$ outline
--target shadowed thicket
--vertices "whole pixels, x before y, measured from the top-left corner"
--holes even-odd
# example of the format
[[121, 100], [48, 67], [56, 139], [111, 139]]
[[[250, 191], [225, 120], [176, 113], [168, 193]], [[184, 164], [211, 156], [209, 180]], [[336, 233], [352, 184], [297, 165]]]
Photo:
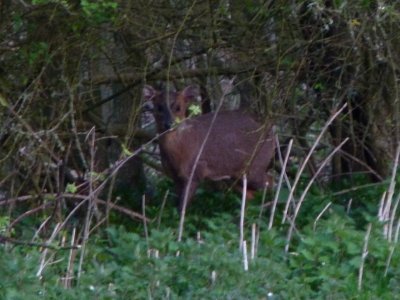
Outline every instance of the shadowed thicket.
[[[147, 1], [1, 1], [0, 10], [0, 206], [11, 220], [6, 227], [8, 232], [28, 216], [39, 215], [36, 233], [57, 234], [74, 217], [83, 215], [86, 226], [80, 236], [87, 236], [90, 230], [108, 222], [110, 210], [137, 219], [145, 218], [135, 211], [143, 203], [142, 195], [152, 189], [152, 178], [161, 170], [153, 142], [155, 132], [151, 119], [143, 107], [142, 90], [144, 84], [179, 90], [190, 83], [200, 86], [203, 112], [215, 109], [221, 96], [225, 95], [224, 109], [239, 108], [253, 112], [266, 124], [272, 119], [276, 124], [282, 152], [286, 149], [290, 139], [294, 139], [287, 175], [292, 179], [307, 153], [312, 153], [304, 166], [308, 176], [320, 184], [365, 173], [372, 181], [385, 179], [390, 174], [396, 146], [399, 141], [399, 95], [398, 76], [400, 37], [398, 2], [370, 1], [157, 1], [149, 5]], [[312, 146], [322, 127], [343, 106], [343, 112], [335, 118], [318, 146]], [[331, 149], [339, 149], [323, 170], [318, 171]], [[58, 223], [60, 227], [49, 229], [46, 225]]]

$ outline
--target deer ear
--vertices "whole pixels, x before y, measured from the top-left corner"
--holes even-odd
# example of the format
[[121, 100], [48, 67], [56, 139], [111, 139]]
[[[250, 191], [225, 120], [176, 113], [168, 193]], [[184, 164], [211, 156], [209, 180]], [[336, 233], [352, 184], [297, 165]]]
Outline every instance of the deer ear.
[[149, 85], [145, 85], [143, 88], [142, 95], [143, 93], [143, 98], [147, 101], [149, 101], [153, 99], [157, 93], [157, 92], [153, 87]]
[[182, 94], [184, 97], [185, 102], [187, 102], [196, 101], [200, 93], [199, 94], [199, 90], [198, 86], [194, 85], [189, 85], [191, 86], [187, 86], [182, 92]]

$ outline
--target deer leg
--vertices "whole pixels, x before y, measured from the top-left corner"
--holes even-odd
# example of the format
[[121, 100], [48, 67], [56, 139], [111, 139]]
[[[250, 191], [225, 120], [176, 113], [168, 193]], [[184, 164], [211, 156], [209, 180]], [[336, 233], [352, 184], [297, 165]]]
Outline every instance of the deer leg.
[[270, 174], [258, 172], [262, 174], [262, 176], [255, 176], [258, 174], [250, 174], [248, 181], [248, 186], [247, 191], [249, 194], [246, 198], [246, 199], [250, 199], [254, 197], [254, 192], [262, 190], [266, 188], [271, 189], [273, 188], [273, 178]]
[[174, 203], [180, 213], [180, 204], [182, 196], [182, 195], [184, 192], [185, 186], [184, 181], [179, 178], [174, 178], [175, 190], [176, 196], [174, 199]]

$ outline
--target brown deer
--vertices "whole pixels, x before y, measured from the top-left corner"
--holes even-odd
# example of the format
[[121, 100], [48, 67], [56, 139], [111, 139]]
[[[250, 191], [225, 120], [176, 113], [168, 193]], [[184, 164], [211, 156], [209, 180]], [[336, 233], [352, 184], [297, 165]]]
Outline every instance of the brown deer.
[[[144, 99], [153, 102], [153, 112], [157, 126], [157, 130], [160, 134], [159, 141], [161, 160], [166, 173], [174, 180], [179, 197], [179, 211], [181, 211], [184, 204], [185, 191], [188, 187], [187, 200], [188, 205], [199, 183], [205, 179], [216, 181], [226, 179], [240, 180], [245, 173], [247, 177], [249, 190], [263, 189], [270, 180], [266, 173], [275, 151], [275, 141], [272, 126], [262, 126], [246, 113], [238, 111], [222, 111], [218, 113], [213, 124], [214, 113], [209, 113], [184, 120], [175, 127], [171, 129], [173, 122], [176, 117], [183, 119], [186, 115], [187, 106], [197, 98], [197, 89], [190, 86], [179, 92], [172, 92], [167, 93], [155, 90], [152, 86], [145, 86], [143, 90]], [[196, 166], [195, 161], [209, 130], [209, 134]], [[188, 182], [193, 167], [195, 167], [192, 181]]]

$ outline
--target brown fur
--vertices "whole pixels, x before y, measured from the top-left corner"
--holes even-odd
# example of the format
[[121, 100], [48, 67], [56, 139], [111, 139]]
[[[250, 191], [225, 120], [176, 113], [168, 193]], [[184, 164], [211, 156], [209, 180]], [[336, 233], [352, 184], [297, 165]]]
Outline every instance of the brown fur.
[[[226, 111], [218, 113], [195, 170], [188, 194], [188, 202], [190, 201], [198, 185], [202, 180], [207, 179], [216, 181], [224, 179], [231, 179], [240, 180], [245, 172], [248, 182], [248, 188], [252, 190], [261, 189], [271, 181], [266, 172], [274, 155], [275, 144], [272, 126], [263, 127], [248, 114], [238, 111]], [[189, 178], [197, 156], [211, 124], [215, 113], [208, 113], [184, 121], [171, 131], [161, 136], [159, 141], [162, 163], [164, 167], [175, 182], [180, 198], [179, 206], [182, 210], [185, 189], [189, 182]], [[170, 120], [175, 116], [167, 106], [165, 113], [155, 112], [156, 124], [164, 124], [163, 117]], [[155, 102], [164, 100], [162, 94], [152, 89], [151, 101]], [[186, 89], [171, 101], [188, 102], [185, 98]], [[160, 133], [166, 129], [158, 125]]]

